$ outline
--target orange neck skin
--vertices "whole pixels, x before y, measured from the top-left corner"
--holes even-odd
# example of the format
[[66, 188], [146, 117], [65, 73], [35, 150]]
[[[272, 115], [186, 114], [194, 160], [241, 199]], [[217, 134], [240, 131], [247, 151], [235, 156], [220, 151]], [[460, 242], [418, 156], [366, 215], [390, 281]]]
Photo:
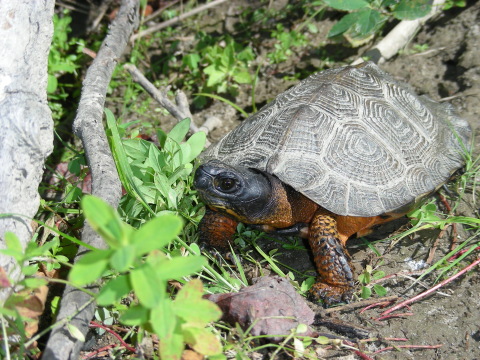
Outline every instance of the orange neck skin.
[[[322, 208], [314, 202], [273, 176], [268, 176], [272, 186], [272, 197], [261, 212], [252, 216], [239, 215], [228, 209], [219, 211], [224, 212], [234, 219], [245, 224], [260, 225], [264, 225], [256, 228], [266, 232], [274, 233], [276, 229], [282, 229], [291, 227], [299, 223], [309, 224], [317, 210]], [[371, 233], [371, 227], [377, 225], [385, 223], [403, 215], [403, 213], [385, 217], [376, 216], [370, 217], [360, 217], [336, 215], [324, 209], [325, 214], [331, 214], [336, 221], [338, 235], [343, 244], [349, 237], [355, 234], [358, 236], [364, 236]], [[297, 236], [308, 238], [309, 232], [307, 227], [298, 233]], [[213, 210], [218, 211], [217, 209], [212, 208]]]

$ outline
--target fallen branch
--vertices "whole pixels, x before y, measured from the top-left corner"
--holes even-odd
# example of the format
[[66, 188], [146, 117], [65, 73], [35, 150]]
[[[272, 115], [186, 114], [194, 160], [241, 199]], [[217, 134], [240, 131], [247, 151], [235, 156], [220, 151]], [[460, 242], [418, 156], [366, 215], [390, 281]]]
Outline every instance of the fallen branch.
[[[205, 123], [199, 128], [194, 124], [192, 115], [190, 111], [188, 100], [184, 92], [178, 89], [175, 99], [176, 105], [169, 100], [167, 94], [168, 88], [164, 89], [163, 92], [159, 90], [132, 64], [127, 64], [123, 66], [130, 74], [133, 80], [144, 88], [147, 93], [171, 114], [179, 121], [183, 120], [187, 117], [191, 119], [190, 128], [190, 132], [195, 133], [202, 130], [206, 135], [214, 129], [222, 124], [221, 120], [215, 116], [207, 115]], [[207, 139], [205, 146], [207, 147], [211, 144]]]
[[181, 0], [175, 0], [166, 5], [161, 7], [157, 10], [151, 14], [146, 17], [145, 18], [143, 22], [145, 23], [151, 21], [157, 17], [164, 11], [170, 7], [178, 3]]
[[[82, 141], [92, 178], [92, 194], [104, 199], [113, 207], [117, 207], [122, 194], [121, 185], [103, 126], [102, 120], [107, 89], [118, 59], [122, 54], [126, 46], [129, 36], [138, 25], [138, 12], [139, 2], [135, 0], [122, 0], [120, 9], [95, 59], [88, 70], [83, 84], [82, 93], [73, 127], [74, 134], [79, 137]], [[94, 314], [95, 304], [91, 303], [77, 314], [73, 316], [78, 309], [91, 300], [91, 296], [68, 285], [63, 294], [57, 321], [68, 320], [69, 326], [74, 326], [84, 334], [88, 331], [88, 325]], [[44, 351], [43, 358], [48, 359], [78, 359], [83, 342], [71, 336], [66, 325], [53, 329]], [[82, 241], [97, 248], [105, 248], [106, 244], [100, 236], [85, 221], [82, 236]], [[75, 259], [75, 263], [88, 251], [84, 248], [80, 248]], [[98, 292], [98, 286], [92, 286], [87, 289], [93, 292]]]
[[379, 321], [391, 318], [409, 316], [414, 316], [414, 313], [403, 313], [401, 314], [393, 314], [379, 317], [379, 318], [374, 319], [374, 321]]
[[382, 313], [381, 315], [382, 317], [389, 314], [394, 311], [399, 309], [432, 293], [443, 286], [454, 280], [468, 271], [480, 263], [480, 257], [471, 264], [456, 274], [445, 280], [428, 290], [412, 298], [398, 304]]
[[436, 14], [445, 1], [446, 0], [434, 0], [432, 6], [431, 12], [427, 15], [421, 18], [414, 20], [403, 20], [377, 44], [352, 63], [353, 66], [364, 62], [363, 57], [370, 57], [370, 60], [378, 64], [381, 64], [395, 55], [411, 40], [421, 26], [429, 19]]
[[370, 305], [366, 307], [359, 312], [359, 314], [361, 314], [370, 309], [375, 307], [380, 306], [382, 308], [386, 306], [391, 304], [394, 300], [390, 301], [388, 301], [378, 302]]
[[[186, 99], [185, 95], [179, 90], [176, 100], [177, 102], [177, 106], [175, 105], [168, 99], [167, 94], [168, 88], [161, 92], [137, 69], [135, 65], [127, 64], [123, 66], [130, 74], [133, 80], [142, 86], [153, 99], [154, 99], [171, 114], [179, 121], [192, 116], [190, 112], [188, 106], [188, 102], [186, 106], [183, 102], [187, 100]], [[190, 129], [193, 133], [198, 132], [198, 127], [191, 120]], [[184, 96], [178, 94], [181, 92]]]
[[207, 4], [200, 6], [195, 9], [178, 16], [169, 20], [156, 25], [151, 27], [136, 34], [131, 36], [130, 41], [132, 42], [139, 38], [152, 33], [173, 25], [187, 18], [197, 14], [208, 9], [230, 0], [216, 0]]
[[358, 302], [356, 302], [345, 305], [322, 310], [318, 313], [315, 315], [319, 314], [319, 316], [324, 316], [325, 314], [329, 314], [335, 312], [349, 310], [373, 304], [380, 302], [387, 302], [396, 301], [398, 298], [398, 296], [394, 295], [390, 296], [375, 299], [371, 299]]
[[376, 354], [385, 351], [392, 350], [395, 348], [399, 348], [418, 349], [434, 349], [439, 348], [443, 346], [443, 344], [440, 344], [436, 345], [400, 345], [393, 347], [388, 347], [374, 352], [373, 354]]

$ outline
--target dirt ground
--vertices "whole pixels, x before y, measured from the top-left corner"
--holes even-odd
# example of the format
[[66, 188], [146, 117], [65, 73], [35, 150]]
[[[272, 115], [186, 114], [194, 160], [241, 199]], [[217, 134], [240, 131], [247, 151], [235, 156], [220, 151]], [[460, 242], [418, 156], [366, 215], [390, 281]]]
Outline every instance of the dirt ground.
[[[450, 101], [477, 132], [480, 128], [480, 2], [469, 1], [465, 8], [453, 8], [441, 14], [423, 28], [408, 46], [409, 51], [416, 44], [429, 46], [421, 53], [406, 52], [379, 66], [397, 78], [407, 82], [414, 87], [419, 94], [425, 94], [437, 101], [452, 96]], [[412, 317], [396, 318], [375, 324], [370, 320], [379, 316], [380, 311], [370, 310], [359, 316], [358, 310], [339, 314], [339, 319], [374, 328], [382, 337], [409, 338], [408, 344], [421, 345], [444, 345], [437, 349], [408, 350], [383, 352], [377, 355], [379, 359], [480, 359], [480, 273], [477, 267], [474, 271], [441, 289], [442, 295], [437, 293], [411, 305]], [[384, 255], [385, 263], [379, 268], [388, 275], [404, 270], [420, 269], [440, 231], [423, 231], [399, 242], [389, 251], [390, 241], [375, 243], [376, 248]], [[284, 75], [319, 66], [330, 67], [334, 64], [325, 64], [318, 52], [312, 50], [302, 56], [297, 56], [279, 69], [269, 68], [261, 72], [256, 91], [256, 100], [263, 104], [297, 82], [283, 80]], [[210, 141], [215, 141], [239, 124], [242, 118], [235, 110], [216, 100], [212, 105], [194, 114], [196, 123], [201, 126], [205, 114], [217, 115], [225, 124], [210, 135]], [[279, 249], [283, 253], [278, 259], [301, 272], [314, 268], [310, 254], [304, 251], [286, 251]], [[354, 261], [357, 276], [374, 254], [361, 240], [351, 240], [347, 244]], [[388, 289], [388, 293], [410, 297], [423, 291], [424, 287], [417, 285], [406, 291], [413, 281], [404, 277], [382, 283]], [[352, 49], [341, 44], [329, 44], [324, 48], [334, 56], [336, 64], [345, 64], [357, 58], [366, 48]], [[314, 49], [324, 41], [333, 21], [327, 14], [326, 19], [316, 24], [319, 29], [319, 34], [309, 34], [310, 48]], [[385, 238], [406, 223], [404, 219], [387, 225], [367, 238], [371, 241]], [[478, 213], [471, 200], [471, 196], [467, 196], [457, 210], [456, 215], [479, 217]], [[436, 252], [434, 262], [449, 252], [452, 237], [450, 228], [441, 239]], [[250, 87], [244, 86], [236, 100], [240, 107], [251, 110]], [[220, 26], [214, 17], [226, 12], [226, 5], [211, 12], [210, 20], [204, 18], [206, 30]], [[366, 346], [367, 351], [376, 351], [386, 345], [376, 342]], [[350, 352], [331, 352], [328, 358], [337, 358], [341, 356], [352, 356]], [[459, 228], [459, 242], [469, 237], [469, 231]], [[166, 131], [172, 126], [171, 118], [166, 117], [161, 121]], [[429, 286], [434, 282], [435, 276], [424, 278], [425, 285]], [[274, 243], [264, 242], [265, 250], [279, 246]], [[475, 153], [480, 153], [478, 140]], [[474, 261], [475, 254], [465, 260]], [[281, 6], [281, 2], [274, 2], [275, 6]]]

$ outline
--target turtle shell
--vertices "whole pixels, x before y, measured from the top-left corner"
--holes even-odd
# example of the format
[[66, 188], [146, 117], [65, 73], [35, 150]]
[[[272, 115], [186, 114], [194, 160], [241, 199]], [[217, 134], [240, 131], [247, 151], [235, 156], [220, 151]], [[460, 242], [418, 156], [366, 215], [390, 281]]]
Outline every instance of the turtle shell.
[[204, 152], [200, 161], [218, 159], [230, 165], [239, 165], [268, 172], [328, 210], [339, 215], [360, 216], [374, 216], [393, 211], [432, 191], [449, 179], [452, 173], [464, 163], [462, 155], [470, 142], [472, 132], [468, 123], [459, 117], [451, 105], [438, 103], [425, 96], [417, 96], [410, 86], [395, 80], [373, 63], [367, 62], [355, 67], [349, 66], [324, 71], [310, 76], [276, 98]]

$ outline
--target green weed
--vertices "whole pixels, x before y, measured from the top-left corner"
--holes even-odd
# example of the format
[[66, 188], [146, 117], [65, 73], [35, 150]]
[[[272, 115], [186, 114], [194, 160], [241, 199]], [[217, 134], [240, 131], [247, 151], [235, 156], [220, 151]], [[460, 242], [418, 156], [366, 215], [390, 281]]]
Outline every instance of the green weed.
[[328, 35], [330, 38], [345, 34], [348, 34], [351, 39], [366, 38], [374, 34], [379, 31], [390, 17], [394, 17], [399, 20], [412, 20], [423, 17], [429, 13], [432, 8], [428, 0], [403, 0], [399, 1], [391, 0], [386, 0], [382, 1], [376, 0], [345, 0], [341, 1], [333, 0], [323, 0], [325, 4], [334, 9], [342, 11], [348, 11], [349, 13], [343, 17], [338, 23], [333, 26]]
[[80, 87], [79, 83], [74, 84], [62, 83], [58, 83], [58, 78], [65, 74], [72, 74], [76, 75], [76, 69], [79, 68], [79, 58], [82, 54], [82, 50], [85, 45], [85, 41], [81, 39], [75, 38], [68, 39], [68, 35], [71, 31], [70, 25], [72, 19], [65, 10], [64, 16], [60, 18], [56, 13], [53, 18], [54, 32], [48, 60], [48, 81], [47, 90], [50, 108], [52, 111], [52, 116], [54, 120], [60, 120], [65, 116], [66, 112], [64, 106], [64, 102], [72, 92], [71, 87]]
[[276, 30], [273, 30], [271, 36], [277, 40], [277, 43], [274, 44], [275, 49], [274, 52], [266, 54], [268, 58], [272, 64], [278, 64], [287, 60], [292, 54], [292, 47], [298, 48], [306, 45], [307, 43], [306, 39], [304, 35], [298, 32], [293, 30], [288, 32], [284, 28], [282, 24], [276, 24]]

